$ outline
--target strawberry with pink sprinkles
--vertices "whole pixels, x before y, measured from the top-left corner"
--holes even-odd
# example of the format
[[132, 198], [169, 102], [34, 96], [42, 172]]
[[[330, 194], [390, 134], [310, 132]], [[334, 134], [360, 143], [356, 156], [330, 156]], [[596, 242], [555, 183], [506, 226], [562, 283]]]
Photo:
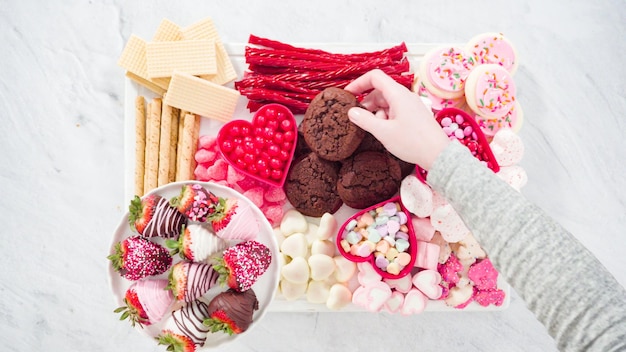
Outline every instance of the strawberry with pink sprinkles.
[[260, 276], [264, 274], [271, 262], [271, 253], [268, 247], [261, 243], [253, 240], [242, 242], [226, 249], [223, 253], [222, 258], [218, 258], [213, 267], [220, 275], [218, 282], [223, 285], [226, 284], [232, 289], [239, 292], [245, 291], [249, 289], [253, 286]]

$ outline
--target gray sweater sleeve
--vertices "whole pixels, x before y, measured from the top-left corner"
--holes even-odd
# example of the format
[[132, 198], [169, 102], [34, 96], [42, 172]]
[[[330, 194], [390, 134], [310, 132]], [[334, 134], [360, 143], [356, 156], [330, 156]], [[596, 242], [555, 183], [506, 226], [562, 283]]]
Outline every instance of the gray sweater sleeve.
[[556, 341], [559, 349], [563, 351], [626, 351], [626, 291], [592, 254], [566, 230], [506, 183], [502, 181], [490, 170], [482, 165], [459, 142], [452, 142], [437, 159], [428, 174], [428, 183], [448, 200], [487, 252], [496, 268], [525, 301], [527, 305]]

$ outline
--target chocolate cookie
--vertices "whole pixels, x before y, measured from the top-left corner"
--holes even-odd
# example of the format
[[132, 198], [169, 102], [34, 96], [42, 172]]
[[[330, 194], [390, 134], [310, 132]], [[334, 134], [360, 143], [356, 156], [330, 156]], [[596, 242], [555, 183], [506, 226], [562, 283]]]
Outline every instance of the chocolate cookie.
[[402, 179], [415, 171], [415, 164], [409, 163], [398, 158], [394, 155], [388, 152], [381, 142], [376, 139], [370, 132], [366, 132], [365, 136], [359, 146], [354, 153], [355, 155], [362, 152], [367, 151], [374, 151], [388, 153], [391, 157], [397, 161], [401, 169]]
[[305, 112], [301, 127], [307, 145], [324, 160], [339, 161], [348, 158], [358, 147], [365, 135], [365, 131], [354, 124], [349, 120], [347, 113], [350, 108], [359, 105], [356, 98], [351, 92], [335, 87], [325, 89], [312, 100]]
[[398, 191], [402, 179], [400, 166], [396, 160], [387, 153], [383, 152], [367, 151], [355, 155], [344, 162], [339, 172], [339, 178], [337, 184], [337, 190], [343, 202], [350, 207], [358, 209], [362, 209], [384, 201], [390, 199]]
[[305, 215], [315, 217], [321, 217], [325, 212], [334, 213], [341, 207], [342, 202], [337, 192], [337, 185], [339, 164], [319, 158], [316, 153], [310, 153], [293, 163], [284, 185], [284, 189], [289, 202], [300, 212]]

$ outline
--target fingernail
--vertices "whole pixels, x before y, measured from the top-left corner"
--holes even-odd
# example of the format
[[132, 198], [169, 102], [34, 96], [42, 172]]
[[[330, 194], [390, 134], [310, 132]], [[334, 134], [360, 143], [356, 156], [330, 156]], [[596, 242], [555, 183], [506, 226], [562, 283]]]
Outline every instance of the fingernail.
[[362, 115], [362, 111], [361, 113], [360, 108], [352, 107], [354, 108], [350, 108], [348, 112], [348, 117], [352, 120], [358, 120]]

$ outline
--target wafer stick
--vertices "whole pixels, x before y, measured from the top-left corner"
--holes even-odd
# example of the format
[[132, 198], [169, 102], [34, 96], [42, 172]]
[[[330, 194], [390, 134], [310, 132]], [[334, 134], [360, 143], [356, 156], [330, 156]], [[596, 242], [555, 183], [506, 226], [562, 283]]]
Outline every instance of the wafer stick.
[[159, 144], [160, 140], [160, 131], [161, 109], [162, 102], [161, 98], [154, 98], [149, 104], [150, 115], [149, 113], [146, 123], [146, 142], [145, 163], [144, 194], [157, 187], [158, 183]]
[[181, 161], [183, 153], [182, 148], [183, 135], [184, 123], [185, 117], [189, 112], [182, 110], [180, 110], [179, 117], [178, 132], [177, 151], [176, 172], [175, 181], [181, 181]]
[[191, 152], [190, 173], [190, 177], [193, 179], [195, 176], [195, 170], [197, 163], [195, 159], [195, 155], [197, 151], [199, 135], [201, 117], [197, 115], [194, 115], [195, 118], [194, 123], [194, 127], [192, 137], [192, 148]]
[[176, 167], [178, 158], [177, 157], [177, 153], [179, 137], [179, 122], [180, 110], [172, 107], [172, 121], [171, 125], [170, 148], [170, 162], [168, 176], [168, 182], [174, 182], [176, 179]]
[[190, 171], [191, 169], [192, 153], [193, 139], [195, 124], [195, 115], [187, 113], [184, 118], [184, 123], [182, 137], [182, 153], [180, 157], [180, 180], [191, 180], [191, 175]]
[[168, 183], [171, 153], [170, 152], [171, 135], [172, 113], [173, 107], [166, 105], [162, 105], [160, 129], [159, 156], [157, 185], [160, 186], [164, 185]]
[[144, 181], [145, 159], [146, 131], [146, 113], [145, 98], [142, 96], [137, 96], [135, 100], [135, 135], [136, 139], [135, 146], [135, 170], [134, 185], [135, 194], [141, 196], [144, 194]]

